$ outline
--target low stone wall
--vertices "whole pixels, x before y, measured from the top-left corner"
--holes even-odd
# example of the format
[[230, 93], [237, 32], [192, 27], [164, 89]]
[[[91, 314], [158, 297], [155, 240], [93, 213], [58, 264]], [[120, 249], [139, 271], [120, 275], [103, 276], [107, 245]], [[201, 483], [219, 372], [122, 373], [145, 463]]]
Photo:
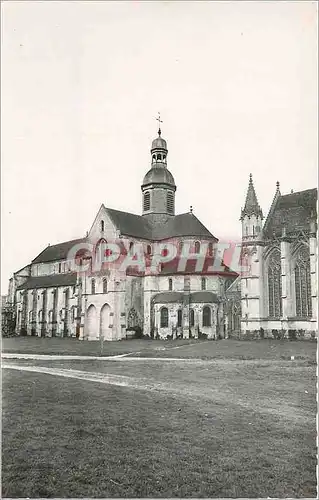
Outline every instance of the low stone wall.
[[243, 333], [239, 331], [235, 332], [229, 332], [228, 338], [232, 339], [243, 340], [257, 340], [261, 339], [290, 340], [316, 340], [318, 337], [318, 332], [314, 331], [306, 331], [302, 329], [296, 330], [279, 330], [275, 329], [269, 330], [260, 329], [260, 330], [249, 330]]

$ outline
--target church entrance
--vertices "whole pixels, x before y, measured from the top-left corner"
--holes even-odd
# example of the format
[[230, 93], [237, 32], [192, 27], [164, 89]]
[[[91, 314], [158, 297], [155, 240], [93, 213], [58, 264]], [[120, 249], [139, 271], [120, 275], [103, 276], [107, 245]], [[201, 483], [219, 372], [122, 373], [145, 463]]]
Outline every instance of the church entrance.
[[101, 309], [101, 314], [100, 319], [101, 317], [100, 326], [100, 331], [101, 337], [105, 340], [112, 340], [112, 330], [109, 326], [110, 322], [110, 307], [108, 304], [104, 304], [102, 308]]
[[87, 335], [89, 339], [95, 339], [97, 336], [97, 313], [96, 309], [94, 305], [92, 305], [88, 308], [87, 313]]

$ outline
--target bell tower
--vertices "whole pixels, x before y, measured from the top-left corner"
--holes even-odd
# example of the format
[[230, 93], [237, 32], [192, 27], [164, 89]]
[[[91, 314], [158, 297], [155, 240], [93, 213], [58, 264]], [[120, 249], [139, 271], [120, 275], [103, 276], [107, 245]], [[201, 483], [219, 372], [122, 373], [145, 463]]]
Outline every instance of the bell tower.
[[[158, 220], [164, 220], [163, 216], [169, 217], [175, 215], [175, 197], [176, 185], [172, 174], [167, 168], [167, 156], [168, 152], [166, 140], [162, 138], [161, 129], [159, 126], [158, 135], [152, 142], [151, 151], [151, 169], [146, 173], [141, 187], [142, 193], [142, 212], [143, 216], [151, 216], [150, 219], [158, 219], [157, 215], [161, 216]], [[156, 119], [162, 123], [160, 116]]]

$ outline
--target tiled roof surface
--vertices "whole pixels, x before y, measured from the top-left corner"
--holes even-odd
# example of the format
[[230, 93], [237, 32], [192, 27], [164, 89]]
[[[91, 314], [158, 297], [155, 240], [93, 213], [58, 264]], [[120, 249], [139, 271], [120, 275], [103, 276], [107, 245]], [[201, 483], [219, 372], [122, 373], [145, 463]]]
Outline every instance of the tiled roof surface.
[[68, 254], [72, 247], [78, 243], [82, 243], [87, 241], [86, 237], [79, 239], [72, 240], [60, 243], [55, 245], [49, 246], [42, 251], [32, 262], [32, 264], [49, 262], [66, 259]]
[[[179, 237], [185, 237], [208, 238], [218, 241], [201, 222], [197, 218], [193, 213], [187, 213], [168, 217], [167, 222], [161, 224], [152, 223], [151, 220], [143, 216], [107, 208], [106, 209], [115, 225], [119, 230], [121, 235], [153, 241], [159, 241]], [[44, 249], [32, 262], [32, 264], [49, 262], [61, 260], [65, 260], [73, 246], [79, 243], [88, 242], [87, 238], [81, 238], [50, 246]]]
[[33, 277], [28, 278], [25, 283], [16, 288], [19, 290], [22, 289], [48, 288], [52, 287], [65, 286], [71, 286], [76, 284], [77, 274], [75, 273], [69, 273], [65, 274], [58, 274], [45, 276]]
[[310, 222], [316, 220], [317, 208], [316, 209], [317, 199], [317, 189], [316, 188], [279, 196], [272, 213], [270, 217], [267, 220], [263, 232], [265, 238], [271, 238], [274, 236], [281, 236], [283, 228], [285, 228], [287, 234], [297, 233], [301, 231], [308, 233], [309, 231]]
[[[212, 292], [206, 291], [199, 291], [197, 292], [193, 292], [188, 295], [190, 303], [215, 303], [220, 302], [216, 294]], [[167, 292], [163, 292], [156, 294], [153, 300], [154, 303], [158, 303], [163, 304], [169, 303], [182, 302], [184, 297], [184, 292]]]

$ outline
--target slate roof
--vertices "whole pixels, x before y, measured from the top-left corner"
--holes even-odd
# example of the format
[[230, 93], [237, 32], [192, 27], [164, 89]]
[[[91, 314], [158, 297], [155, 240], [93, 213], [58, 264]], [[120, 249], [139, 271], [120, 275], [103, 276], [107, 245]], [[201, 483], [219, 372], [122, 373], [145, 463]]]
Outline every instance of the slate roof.
[[284, 227], [286, 230], [286, 234], [297, 234], [302, 231], [308, 234], [310, 227], [310, 222], [316, 221], [317, 215], [317, 188], [307, 190], [279, 196], [272, 210], [268, 217], [263, 230], [264, 239], [271, 238], [275, 236], [280, 237]]
[[59, 260], [63, 260], [67, 258], [68, 253], [75, 244], [80, 243], [86, 242], [87, 240], [85, 237], [80, 239], [71, 240], [69, 241], [60, 243], [55, 245], [51, 245], [44, 249], [32, 262], [32, 264], [50, 262]]
[[197, 218], [193, 213], [183, 213], [169, 218], [165, 224], [157, 224], [153, 226], [152, 235], [152, 240], [162, 240], [177, 237], [185, 237], [189, 236], [214, 238], [217, 242], [217, 240], [203, 224]]
[[176, 257], [176, 258], [166, 263], [163, 263], [162, 268], [160, 274], [162, 275], [179, 274], [183, 275], [183, 274], [212, 275], [225, 275], [233, 277], [237, 277], [239, 274], [231, 270], [224, 262], [220, 265], [224, 267], [224, 271], [212, 270], [207, 270], [214, 265], [214, 261], [212, 257], [207, 256], [204, 260], [202, 267], [199, 271], [196, 271], [197, 259], [189, 259], [186, 261], [185, 270], [181, 271], [178, 271], [178, 268], [180, 257]]
[[[208, 238], [217, 240], [209, 231], [197, 218], [193, 213], [187, 213], [174, 216], [168, 216], [167, 222], [163, 224], [153, 223], [151, 219], [144, 216], [107, 208], [106, 209], [111, 219], [122, 235], [152, 241], [157, 241], [169, 239], [177, 237], [189, 237]], [[88, 238], [81, 238], [49, 246], [42, 251], [32, 262], [32, 264], [42, 263], [62, 260], [66, 259], [70, 250], [75, 244], [88, 242]]]
[[[189, 303], [218, 303], [219, 299], [215, 293], [207, 291], [200, 291], [194, 292], [189, 294]], [[155, 295], [152, 302], [163, 304], [171, 303], [182, 302], [184, 297], [184, 292], [162, 292]]]
[[115, 225], [120, 231], [122, 235], [145, 239], [150, 239], [152, 231], [152, 226], [146, 218], [140, 215], [130, 213], [112, 209], [107, 207], [106, 210], [110, 216]]
[[24, 283], [17, 287], [17, 290], [24, 289], [46, 288], [62, 286], [71, 286], [76, 284], [77, 277], [77, 273], [68, 273], [66, 274], [58, 274], [45, 276], [33, 277], [29, 277]]

